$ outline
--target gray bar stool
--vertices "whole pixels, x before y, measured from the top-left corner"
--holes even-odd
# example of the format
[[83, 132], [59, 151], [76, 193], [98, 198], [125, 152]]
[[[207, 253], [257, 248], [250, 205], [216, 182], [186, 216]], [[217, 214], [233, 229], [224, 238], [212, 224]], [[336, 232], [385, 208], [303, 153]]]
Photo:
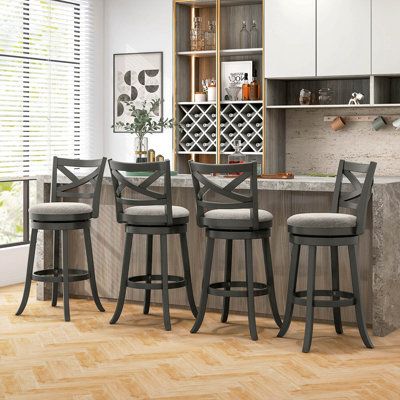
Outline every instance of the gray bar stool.
[[[97, 218], [99, 214], [99, 206], [103, 175], [107, 158], [96, 160], [87, 160], [69, 159], [54, 157], [51, 188], [51, 203], [37, 204], [29, 209], [32, 228], [25, 285], [22, 301], [16, 315], [20, 315], [25, 309], [30, 294], [31, 281], [52, 282], [52, 307], [57, 305], [59, 283], [63, 283], [64, 320], [70, 322], [69, 293], [69, 283], [89, 279], [94, 301], [99, 311], [105, 311], [98, 296], [94, 266], [90, 230], [90, 222], [92, 218]], [[88, 270], [68, 268], [68, 230], [82, 229], [84, 233], [84, 238], [87, 258]], [[38, 229], [53, 231], [53, 267], [48, 269], [33, 271]], [[93, 171], [84, 177], [77, 176], [68, 168], [89, 168]], [[59, 199], [92, 199], [92, 205], [79, 202], [63, 202]], [[71, 182], [58, 184], [57, 177], [58, 170]], [[62, 232], [62, 269], [60, 269], [59, 262], [60, 232]], [[93, 191], [78, 191], [80, 187], [90, 186]]]
[[[163, 314], [165, 330], [171, 331], [169, 307], [169, 297], [168, 290], [177, 288], [186, 287], [188, 300], [192, 313], [196, 318], [197, 310], [194, 300], [192, 288], [189, 257], [186, 234], [189, 217], [189, 211], [181, 206], [172, 206], [170, 166], [170, 161], [146, 163], [125, 163], [109, 160], [115, 196], [117, 222], [125, 224], [126, 237], [119, 295], [115, 312], [110, 323], [115, 324], [120, 317], [124, 304], [127, 287], [145, 290], [143, 314], [148, 314], [150, 306], [151, 290], [162, 290]], [[146, 274], [128, 277], [131, 254], [133, 234], [147, 235], [147, 251]], [[168, 270], [167, 235], [179, 234], [184, 273], [184, 277], [169, 275]], [[160, 243], [161, 275], [152, 274], [153, 235], [160, 235]], [[128, 180], [121, 172], [146, 172], [150, 175], [137, 185]], [[163, 192], [157, 192], [150, 189], [151, 185], [160, 178], [164, 178]], [[124, 189], [129, 189], [141, 197], [137, 199], [124, 197]]]
[[[230, 297], [246, 297], [248, 306], [248, 318], [250, 334], [253, 341], [258, 339], [256, 326], [254, 296], [268, 295], [273, 316], [278, 327], [282, 325], [276, 302], [269, 238], [271, 234], [273, 215], [267, 211], [258, 209], [257, 174], [257, 163], [230, 164], [220, 165], [195, 163], [190, 161], [189, 163], [194, 185], [197, 207], [197, 222], [199, 226], [206, 228], [207, 242], [203, 276], [202, 291], [198, 315], [191, 332], [196, 333], [201, 326], [206, 310], [208, 294], [224, 297], [221, 323], [228, 320]], [[243, 240], [245, 244], [246, 281], [231, 281], [232, 248], [233, 240]], [[226, 240], [225, 251], [225, 282], [210, 283], [214, 244], [216, 238]], [[262, 239], [264, 260], [267, 283], [253, 282], [253, 263], [252, 242], [256, 239]], [[222, 187], [216, 184], [212, 179], [208, 178], [205, 174], [221, 174], [235, 177]], [[249, 177], [250, 190], [248, 195], [237, 191], [239, 185], [244, 182]]]
[[[363, 315], [360, 296], [356, 254], [356, 248], [359, 237], [364, 231], [368, 203], [371, 196], [376, 163], [363, 164], [348, 162], [341, 160], [339, 164], [333, 197], [331, 213], [308, 213], [293, 215], [288, 220], [289, 240], [293, 244], [292, 251], [286, 307], [284, 320], [278, 336], [283, 337], [289, 329], [292, 318], [294, 304], [306, 306], [306, 325], [302, 352], [309, 352], [311, 346], [313, 329], [314, 307], [332, 307], [335, 329], [338, 334], [343, 333], [341, 318], [340, 307], [355, 305], [357, 324], [362, 339], [366, 347], [373, 348], [373, 344], [369, 338]], [[316, 250], [318, 246], [330, 246], [331, 258], [332, 290], [315, 290]], [[338, 246], [347, 246], [349, 254], [353, 293], [339, 290]], [[308, 264], [307, 291], [296, 291], [296, 287], [300, 250], [302, 244], [308, 246]], [[355, 210], [355, 215], [339, 213], [340, 208]], [[349, 180], [352, 189], [346, 190], [343, 184], [343, 176]], [[366, 174], [363, 184], [352, 172]], [[331, 297], [333, 300], [321, 299], [316, 299], [316, 297]]]

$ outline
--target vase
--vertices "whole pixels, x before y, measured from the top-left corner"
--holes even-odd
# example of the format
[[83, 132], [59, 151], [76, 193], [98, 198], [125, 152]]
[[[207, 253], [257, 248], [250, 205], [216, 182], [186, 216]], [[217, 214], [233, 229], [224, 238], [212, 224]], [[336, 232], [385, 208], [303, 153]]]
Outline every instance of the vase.
[[147, 162], [148, 156], [148, 138], [146, 137], [141, 138], [139, 137], [135, 137], [134, 144], [134, 151], [135, 161], [136, 163], [140, 163]]

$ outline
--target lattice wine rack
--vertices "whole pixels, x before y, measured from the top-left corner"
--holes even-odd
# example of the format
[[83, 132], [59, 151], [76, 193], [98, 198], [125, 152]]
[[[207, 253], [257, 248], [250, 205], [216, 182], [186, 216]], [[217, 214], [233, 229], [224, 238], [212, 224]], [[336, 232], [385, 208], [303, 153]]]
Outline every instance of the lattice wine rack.
[[[221, 105], [221, 121], [220, 123], [221, 135], [220, 141], [221, 145], [221, 153], [230, 153], [234, 151], [233, 144], [234, 140], [240, 140], [242, 144], [242, 152], [246, 154], [262, 154], [262, 138], [263, 134], [262, 111], [262, 102], [223, 102]], [[206, 103], [188, 104], [179, 104], [179, 153], [216, 153], [216, 108], [215, 104]]]

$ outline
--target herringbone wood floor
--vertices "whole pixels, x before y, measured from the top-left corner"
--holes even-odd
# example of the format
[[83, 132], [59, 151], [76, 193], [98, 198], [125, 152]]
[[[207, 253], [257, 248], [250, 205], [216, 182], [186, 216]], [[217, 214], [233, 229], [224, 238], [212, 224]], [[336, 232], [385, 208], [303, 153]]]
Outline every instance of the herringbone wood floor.
[[208, 313], [200, 333], [195, 335], [188, 333], [193, 321], [189, 311], [173, 309], [173, 332], [164, 332], [160, 307], [153, 307], [149, 316], [143, 316], [141, 306], [127, 304], [119, 324], [111, 327], [108, 323], [116, 303], [104, 302], [107, 313], [98, 313], [93, 303], [87, 300], [71, 300], [72, 323], [63, 322], [62, 307], [52, 308], [48, 302], [38, 302], [32, 297], [22, 317], [14, 316], [22, 291], [22, 286], [11, 286], [0, 289], [0, 399], [56, 399], [93, 400], [114, 399], [304, 399], [400, 399], [400, 331], [383, 338], [373, 337], [376, 346], [374, 350], [365, 350], [355, 328], [345, 327], [345, 334], [340, 337], [335, 334], [333, 326], [316, 324], [312, 352], [308, 354], [300, 353], [304, 324], [300, 322], [294, 323], [285, 339], [276, 338], [277, 329], [271, 319], [258, 318], [259, 342], [249, 340], [246, 316], [233, 316], [228, 324], [220, 324], [218, 314]]

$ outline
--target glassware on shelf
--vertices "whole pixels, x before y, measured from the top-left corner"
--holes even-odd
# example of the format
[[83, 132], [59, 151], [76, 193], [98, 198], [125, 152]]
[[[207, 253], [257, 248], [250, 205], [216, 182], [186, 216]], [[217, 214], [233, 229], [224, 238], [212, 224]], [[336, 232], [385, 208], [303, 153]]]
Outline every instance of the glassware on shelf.
[[[228, 164], [236, 164], [245, 163], [246, 161], [246, 157], [241, 151], [242, 146], [241, 141], [242, 140], [235, 139], [233, 142], [234, 152], [228, 156]], [[235, 172], [237, 173], [233, 173], [233, 175], [238, 175], [241, 173]]]
[[241, 88], [237, 86], [231, 86], [225, 89], [228, 95], [230, 101], [238, 101], [238, 96], [240, 92]]
[[320, 105], [328, 105], [333, 103], [333, 97], [334, 93], [332, 89], [328, 88], [322, 88], [318, 91], [319, 97], [318, 95], [318, 100]]
[[208, 21], [208, 31], [205, 32], [205, 50], [215, 50], [216, 48], [216, 28], [215, 21]]
[[205, 37], [204, 32], [201, 28], [202, 18], [200, 17], [195, 17], [194, 20], [194, 26], [190, 31], [190, 36], [191, 50], [194, 51], [203, 51], [205, 48]]
[[250, 44], [251, 48], [255, 48], [259, 47], [258, 43], [259, 43], [258, 39], [259, 35], [258, 36], [258, 31], [255, 19], [254, 21], [253, 19], [252, 24], [250, 31]]
[[310, 91], [306, 89], [301, 89], [299, 97], [299, 104], [302, 105], [310, 105], [311, 103], [311, 91]]
[[245, 21], [242, 21], [242, 27], [240, 33], [240, 48], [244, 49], [246, 48], [250, 48], [250, 33], [247, 28], [246, 23]]

